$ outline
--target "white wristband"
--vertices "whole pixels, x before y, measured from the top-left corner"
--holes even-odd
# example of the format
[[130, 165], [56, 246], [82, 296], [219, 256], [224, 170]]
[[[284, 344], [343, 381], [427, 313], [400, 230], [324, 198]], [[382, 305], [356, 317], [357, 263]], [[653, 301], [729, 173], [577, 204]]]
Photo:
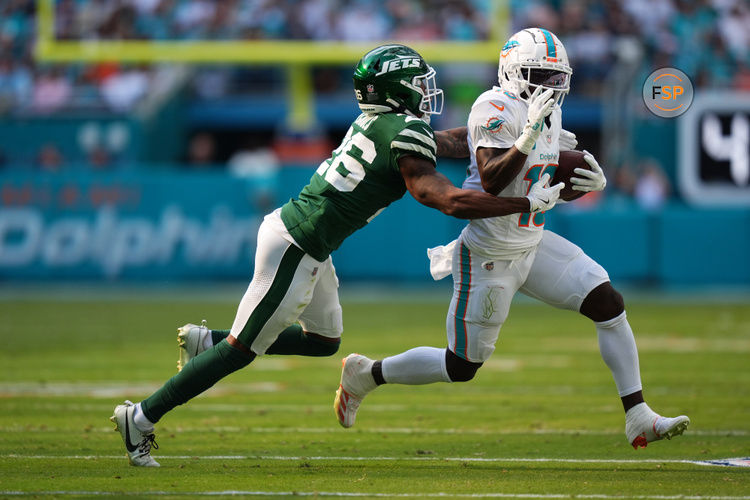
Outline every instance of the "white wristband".
[[532, 131], [525, 127], [524, 131], [520, 137], [516, 140], [514, 144], [517, 150], [524, 154], [528, 156], [531, 152], [538, 137], [538, 134], [530, 133]]

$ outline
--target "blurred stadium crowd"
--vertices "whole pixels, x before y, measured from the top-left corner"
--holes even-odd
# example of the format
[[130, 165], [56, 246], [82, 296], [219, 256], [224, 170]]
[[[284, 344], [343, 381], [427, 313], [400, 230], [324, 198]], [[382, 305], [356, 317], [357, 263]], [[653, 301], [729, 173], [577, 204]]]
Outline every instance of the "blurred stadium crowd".
[[[55, 37], [68, 40], [267, 39], [346, 40], [485, 40], [489, 33], [488, 0], [461, 1], [449, 0], [313, 0], [59, 0], [55, 10]], [[644, 47], [650, 66], [675, 66], [692, 76], [699, 87], [721, 87], [750, 88], [750, 6], [745, 0], [609, 0], [602, 2], [586, 0], [511, 1], [513, 30], [528, 26], [543, 26], [557, 33], [565, 43], [575, 71], [574, 92], [595, 94], [617, 59], [613, 54], [622, 47], [622, 40], [636, 40]], [[152, 71], [148, 67], [101, 64], [87, 67], [36, 64], [32, 53], [35, 35], [35, 0], [4, 0], [0, 6], [0, 111], [26, 110], [46, 113], [67, 107], [108, 106], [119, 112], [129, 110], [148, 93]], [[222, 91], [253, 92], [253, 80], [241, 68], [226, 68], [226, 81], [204, 95], [219, 97]], [[320, 90], [339, 88], [328, 80]]]
[[[447, 0], [419, 1], [392, 0], [381, 5], [373, 0], [285, 0], [62, 0], [55, 3], [55, 37], [61, 40], [214, 40], [271, 39], [367, 41], [388, 39], [419, 40], [473, 40], [486, 38], [488, 31], [486, 9], [478, 9], [472, 3]], [[23, 110], [48, 112], [67, 107], [109, 106], [118, 112], [130, 109], [147, 93], [151, 77], [149, 68], [106, 64], [84, 67], [41, 66], [35, 63], [32, 52], [35, 33], [35, 0], [5, 0], [0, 8], [0, 110]], [[252, 92], [254, 79], [240, 68], [223, 70], [222, 80], [213, 79], [214, 89], [205, 91], [214, 96], [223, 89], [236, 88], [223, 78], [237, 79]], [[277, 68], [272, 83], [277, 84], [283, 79], [283, 72]], [[261, 86], [269, 81], [267, 77], [258, 82]]]
[[750, 89], [750, 4], [745, 0], [607, 0], [602, 2], [570, 0], [544, 1], [525, 1], [515, 0], [512, 7], [514, 28], [520, 29], [526, 26], [544, 26], [559, 35], [566, 47], [574, 70], [574, 87], [595, 92], [599, 90], [597, 83], [608, 74], [617, 60], [616, 53], [624, 48], [624, 43], [637, 43], [645, 55], [644, 64], [651, 68], [670, 66], [678, 68], [690, 76], [698, 88], [733, 88]]
[[64, 0], [58, 3], [57, 37], [71, 39], [209, 39], [214, 40], [259, 39], [336, 40], [352, 41], [392, 39], [423, 40], [452, 39], [471, 40], [486, 37], [488, 19], [480, 14], [487, 9], [478, 9], [480, 1], [433, 0], [429, 1], [405, 0], [390, 0], [386, 2], [371, 0], [126, 0], [104, 2], [93, 0]]
[[[386, 40], [486, 40], [490, 35], [490, 0], [210, 0], [57, 0], [55, 4], [55, 37], [67, 40], [171, 40], [284, 39], [366, 41]], [[698, 88], [729, 88], [750, 90], [750, 4], [745, 0], [510, 0], [511, 31], [527, 26], [543, 26], [557, 33], [565, 43], [574, 71], [572, 94], [599, 100], [608, 77], [622, 52], [635, 48], [644, 70], [674, 65], [689, 74]], [[36, 33], [36, 0], [3, 0], [0, 4], [0, 117], [48, 115], [92, 110], [123, 114], [130, 113], [149, 96], [164, 66], [112, 64], [41, 64], [34, 60], [33, 50]], [[231, 96], [261, 94], [284, 87], [284, 67], [196, 66], [186, 86], [191, 100], [221, 100]], [[351, 67], [315, 68], [313, 83], [318, 94], [350, 95]], [[213, 145], [205, 134], [186, 144], [180, 161], [190, 162], [193, 154], [210, 163]], [[37, 154], [38, 164], [59, 166], [65, 161], [53, 143], [47, 145]], [[489, 65], [473, 77], [477, 92], [494, 83], [495, 68]], [[444, 65], [439, 70], [448, 81], [462, 78], [459, 71]], [[98, 160], [106, 165], [107, 157]]]

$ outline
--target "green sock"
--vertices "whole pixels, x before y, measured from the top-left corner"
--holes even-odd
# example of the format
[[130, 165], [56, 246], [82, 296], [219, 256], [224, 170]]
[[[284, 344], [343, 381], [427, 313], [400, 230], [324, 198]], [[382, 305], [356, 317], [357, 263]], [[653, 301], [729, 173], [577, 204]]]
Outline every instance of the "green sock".
[[211, 330], [212, 343], [215, 345], [219, 344], [222, 340], [226, 339], [229, 335], [231, 330]]
[[[295, 324], [285, 329], [268, 349], [265, 354], [295, 355], [312, 356], [329, 356], [336, 353], [340, 343], [340, 339], [334, 339], [311, 333], [305, 333], [299, 324]], [[211, 330], [212, 340], [214, 346], [228, 337], [230, 330]]]
[[330, 356], [337, 352], [341, 340], [325, 337], [312, 333], [305, 333], [299, 324], [295, 324], [285, 329], [271, 346], [267, 349], [266, 354], [296, 355], [309, 356]]
[[162, 416], [175, 407], [184, 403], [211, 387], [222, 378], [246, 366], [253, 360], [255, 356], [250, 357], [246, 354], [232, 346], [227, 341], [223, 341], [190, 360], [180, 372], [171, 378], [156, 392], [141, 402], [141, 409], [148, 420], [154, 423], [158, 422]]

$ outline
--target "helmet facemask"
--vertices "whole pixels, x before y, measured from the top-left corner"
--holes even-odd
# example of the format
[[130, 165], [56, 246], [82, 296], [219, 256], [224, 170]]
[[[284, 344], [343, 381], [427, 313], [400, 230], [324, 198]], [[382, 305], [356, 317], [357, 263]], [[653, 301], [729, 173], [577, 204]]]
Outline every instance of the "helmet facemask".
[[561, 105], [570, 88], [570, 74], [556, 69], [530, 68], [522, 68], [521, 70], [528, 84], [527, 92], [529, 97], [540, 86], [544, 89], [552, 89], [554, 93], [554, 97], [556, 105]]
[[419, 104], [418, 109], [421, 114], [420, 118], [429, 123], [431, 115], [438, 115], [442, 113], [443, 103], [443, 90], [437, 87], [435, 78], [436, 74], [434, 68], [428, 66], [429, 69], [427, 73], [413, 77], [411, 83], [401, 79], [401, 84], [423, 96]]
[[545, 89], [552, 89], [554, 93], [555, 104], [561, 106], [565, 96], [570, 91], [570, 73], [559, 69], [554, 69], [532, 66], [517, 66], [506, 67], [506, 81], [512, 83], [515, 88], [514, 93], [523, 101], [528, 103], [530, 97], [536, 89], [540, 86]]

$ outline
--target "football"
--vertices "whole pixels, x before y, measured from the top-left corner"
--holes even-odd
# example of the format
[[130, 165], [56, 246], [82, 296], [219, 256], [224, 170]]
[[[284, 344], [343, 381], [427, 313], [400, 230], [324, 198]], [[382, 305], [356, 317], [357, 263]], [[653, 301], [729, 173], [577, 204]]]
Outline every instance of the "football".
[[576, 150], [560, 151], [558, 166], [549, 185], [554, 185], [560, 182], [564, 182], [565, 186], [560, 193], [560, 198], [566, 201], [571, 201], [583, 196], [587, 192], [573, 190], [573, 185], [569, 179], [574, 176], [574, 168], [584, 168], [590, 171], [590, 166], [584, 160], [584, 152]]

